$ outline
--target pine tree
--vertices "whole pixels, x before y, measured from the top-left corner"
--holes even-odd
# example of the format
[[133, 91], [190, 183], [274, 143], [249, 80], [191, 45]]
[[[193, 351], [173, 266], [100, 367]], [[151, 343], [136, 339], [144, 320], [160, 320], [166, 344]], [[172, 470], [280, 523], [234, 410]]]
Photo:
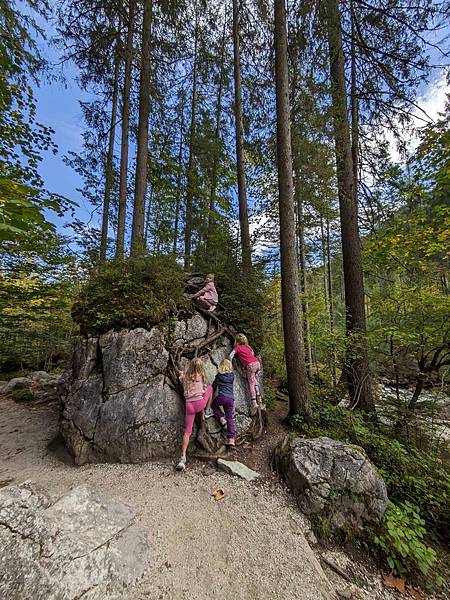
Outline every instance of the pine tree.
[[130, 114], [130, 98], [132, 82], [133, 52], [133, 41], [135, 21], [136, 0], [129, 0], [127, 31], [126, 45], [125, 50], [125, 63], [123, 87], [122, 102], [121, 150], [120, 167], [119, 192], [118, 217], [116, 247], [116, 258], [123, 258], [124, 253], [126, 217], [127, 196], [128, 170], [129, 138]]
[[234, 106], [236, 138], [236, 162], [238, 186], [239, 212], [240, 233], [241, 239], [242, 261], [244, 267], [248, 272], [251, 268], [251, 251], [247, 199], [247, 192], [244, 157], [244, 144], [243, 113], [241, 91], [240, 41], [239, 12], [238, 0], [233, 0], [233, 37], [234, 59], [234, 87], [235, 97]]
[[277, 118], [277, 153], [279, 200], [282, 303], [284, 339], [290, 405], [289, 414], [301, 414], [307, 421], [311, 419], [311, 411], [309, 402], [308, 385], [303, 344], [302, 323], [295, 229], [295, 216], [293, 196], [293, 186], [288, 75], [286, 21], [284, 0], [274, 0], [275, 22], [274, 38], [275, 50], [276, 108]]
[[142, 25], [141, 48], [141, 62], [139, 96], [139, 115], [137, 141], [137, 151], [135, 185], [131, 242], [131, 256], [142, 254], [145, 250], [144, 221], [148, 168], [148, 145], [151, 86], [150, 52], [152, 17], [152, 0], [144, 0], [144, 11]]
[[337, 0], [326, 0], [324, 7], [328, 36], [333, 115], [337, 174], [341, 227], [346, 313], [346, 326], [351, 346], [347, 352], [344, 366], [351, 404], [372, 413], [374, 409], [369, 369], [367, 344], [361, 245], [360, 241], [358, 221], [358, 210], [354, 185], [354, 176], [349, 124], [347, 110], [347, 97], [342, 39], [341, 20]]

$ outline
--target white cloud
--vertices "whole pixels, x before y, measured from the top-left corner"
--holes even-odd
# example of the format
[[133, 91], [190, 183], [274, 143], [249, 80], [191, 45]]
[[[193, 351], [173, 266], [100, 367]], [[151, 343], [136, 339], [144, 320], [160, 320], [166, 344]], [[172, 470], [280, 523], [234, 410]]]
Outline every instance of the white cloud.
[[[446, 101], [446, 95], [450, 92], [450, 88], [446, 80], [446, 69], [443, 69], [440, 73], [434, 80], [430, 81], [423, 91], [417, 98], [415, 102], [417, 106], [412, 110], [413, 116], [411, 125], [403, 131], [404, 140], [409, 138], [408, 148], [409, 152], [413, 151], [419, 143], [419, 139], [415, 130], [423, 126], [428, 122], [436, 121], [444, 110]], [[397, 145], [394, 134], [389, 131], [385, 134], [391, 148], [390, 149], [391, 157], [394, 162], [401, 162], [402, 160]]]

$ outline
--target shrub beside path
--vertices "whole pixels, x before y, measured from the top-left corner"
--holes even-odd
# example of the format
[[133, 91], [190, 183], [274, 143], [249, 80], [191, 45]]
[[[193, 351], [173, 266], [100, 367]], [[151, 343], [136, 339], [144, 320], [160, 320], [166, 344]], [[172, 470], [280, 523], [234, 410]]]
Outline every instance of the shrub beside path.
[[[260, 482], [248, 483], [215, 470], [208, 463], [195, 463], [185, 474], [177, 474], [170, 463], [90, 465], [75, 468], [60, 441], [55, 441], [58, 429], [58, 405], [54, 404], [30, 407], [0, 396], [0, 448], [2, 459], [0, 465], [0, 481], [3, 486], [9, 481], [19, 483], [27, 479], [35, 481], [56, 495], [61, 495], [74, 486], [86, 483], [93, 485], [100, 491], [129, 505], [137, 511], [139, 525], [147, 529], [152, 550], [150, 565], [143, 578], [130, 591], [128, 600], [161, 599], [206, 600], [210, 599], [233, 600], [271, 599], [328, 600], [335, 598], [334, 592], [319, 563], [303, 535], [307, 528], [291, 496], [274, 481], [266, 478]], [[210, 493], [221, 487], [226, 494], [222, 501], [215, 501]]]

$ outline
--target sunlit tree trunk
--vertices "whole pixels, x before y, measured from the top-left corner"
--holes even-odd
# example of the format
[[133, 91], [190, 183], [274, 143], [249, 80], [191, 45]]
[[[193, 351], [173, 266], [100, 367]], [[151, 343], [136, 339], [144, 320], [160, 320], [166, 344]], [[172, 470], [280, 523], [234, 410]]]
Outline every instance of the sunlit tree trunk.
[[298, 174], [296, 171], [296, 179], [294, 189], [294, 197], [296, 201], [297, 211], [297, 234], [298, 254], [300, 277], [300, 285], [302, 301], [301, 300], [302, 309], [304, 342], [304, 346], [308, 376], [311, 378], [313, 361], [310, 339], [310, 330], [308, 314], [309, 314], [309, 308], [306, 295], [308, 290], [308, 285], [306, 273], [306, 258], [305, 245], [303, 201], [300, 183], [298, 179]]
[[214, 158], [211, 181], [210, 200], [209, 206], [207, 244], [210, 245], [210, 239], [213, 231], [217, 184], [217, 176], [219, 157], [220, 129], [222, 110], [222, 100], [225, 66], [226, 25], [226, 10], [224, 10], [224, 20], [222, 38], [220, 61], [220, 72], [218, 85], [215, 132], [215, 142], [216, 144]]
[[185, 222], [184, 249], [184, 270], [190, 269], [191, 257], [192, 233], [192, 219], [193, 201], [195, 180], [194, 167], [194, 149], [197, 97], [198, 63], [199, 22], [198, 9], [196, 6], [195, 27], [194, 54], [193, 75], [191, 105], [191, 117], [189, 137], [189, 154], [187, 170], [187, 182], [186, 199]]
[[135, 15], [135, 0], [130, 0], [129, 5], [128, 26], [125, 53], [125, 61], [124, 84], [122, 106], [121, 154], [120, 167], [119, 192], [118, 217], [116, 249], [116, 258], [123, 258], [124, 254], [125, 227], [126, 219], [127, 189], [128, 154], [129, 144], [130, 97], [133, 55], [133, 39]]
[[276, 104], [277, 132], [277, 153], [280, 229], [281, 275], [283, 326], [289, 397], [289, 414], [301, 414], [307, 422], [311, 419], [307, 376], [304, 353], [298, 267], [296, 245], [291, 143], [287, 51], [286, 18], [284, 0], [274, 0], [275, 26], [274, 34], [275, 56]]
[[139, 115], [137, 141], [137, 152], [135, 186], [131, 243], [131, 255], [135, 256], [145, 252], [144, 220], [145, 216], [145, 198], [147, 186], [148, 164], [148, 143], [151, 85], [150, 53], [152, 18], [152, 0], [144, 0], [144, 10], [142, 26], [140, 85], [139, 94]]
[[330, 331], [332, 342], [331, 346], [332, 354], [332, 382], [334, 387], [336, 384], [336, 355], [334, 339], [334, 311], [333, 288], [331, 261], [331, 257], [330, 222], [328, 216], [326, 219], [326, 239], [327, 261], [327, 275], [328, 281], [329, 303], [329, 313]]
[[111, 193], [113, 185], [114, 175], [113, 171], [114, 149], [117, 113], [120, 67], [120, 38], [118, 34], [117, 38], [114, 63], [114, 76], [111, 115], [105, 177], [105, 186], [103, 207], [100, 250], [100, 261], [106, 260], [108, 237], [109, 212]]
[[172, 251], [175, 256], [177, 254], [178, 238], [179, 228], [180, 212], [181, 190], [183, 167], [183, 148], [184, 126], [184, 104], [183, 100], [180, 104], [180, 132], [179, 136], [178, 159], [178, 167], [177, 182], [176, 193], [175, 214], [173, 247]]
[[340, 14], [337, 0], [325, 0], [325, 14], [328, 36], [335, 145], [341, 228], [345, 293], [347, 335], [350, 343], [349, 350], [346, 354], [344, 366], [351, 405], [373, 413], [374, 407], [369, 370], [366, 331], [362, 258], [358, 222], [358, 214], [354, 183], [353, 163], [347, 109], [347, 100], [344, 57], [342, 45], [342, 35]]
[[234, 60], [234, 84], [235, 100], [234, 104], [236, 139], [237, 174], [238, 186], [239, 214], [242, 258], [244, 269], [251, 270], [251, 250], [247, 198], [246, 182], [244, 162], [244, 143], [243, 116], [241, 86], [240, 43], [239, 11], [238, 0], [233, 0], [233, 38]]

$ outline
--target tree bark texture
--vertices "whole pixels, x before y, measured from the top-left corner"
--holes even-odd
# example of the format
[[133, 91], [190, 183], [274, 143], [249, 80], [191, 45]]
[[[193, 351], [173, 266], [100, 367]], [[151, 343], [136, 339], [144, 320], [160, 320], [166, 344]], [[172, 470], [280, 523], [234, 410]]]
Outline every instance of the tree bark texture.
[[294, 197], [296, 201], [297, 213], [297, 234], [298, 254], [301, 297], [301, 302], [303, 322], [304, 348], [308, 376], [312, 377], [312, 368], [313, 362], [311, 345], [310, 340], [310, 331], [308, 314], [309, 308], [306, 296], [308, 287], [306, 275], [306, 269], [304, 225], [303, 201], [300, 183], [297, 170], [296, 171], [296, 176]]
[[333, 386], [336, 386], [336, 356], [334, 338], [334, 310], [333, 287], [331, 263], [330, 232], [330, 222], [328, 216], [326, 219], [326, 240], [327, 262], [327, 274], [329, 298], [329, 318], [330, 328], [332, 356], [331, 358], [332, 362], [332, 380]]
[[100, 250], [100, 261], [106, 260], [108, 236], [109, 214], [110, 200], [114, 177], [113, 169], [114, 149], [117, 113], [120, 67], [120, 39], [118, 34], [117, 38], [114, 63], [114, 74], [112, 103], [110, 125], [107, 157], [105, 173], [105, 187], [103, 207], [101, 235]]
[[208, 219], [208, 224], [207, 245], [210, 245], [210, 239], [213, 231], [217, 184], [217, 176], [219, 157], [220, 128], [222, 109], [222, 98], [224, 77], [226, 33], [226, 8], [224, 11], [224, 19], [220, 60], [220, 72], [218, 85], [215, 132], [215, 141], [216, 145], [215, 150], [211, 181], [210, 200]]
[[195, 178], [194, 169], [194, 146], [196, 118], [197, 96], [198, 64], [198, 50], [199, 28], [198, 8], [196, 6], [195, 29], [194, 54], [193, 75], [191, 105], [191, 116], [189, 138], [189, 154], [187, 170], [187, 182], [186, 199], [185, 222], [184, 249], [184, 269], [189, 271], [191, 260], [192, 232], [192, 219]]
[[308, 422], [311, 418], [307, 376], [304, 355], [298, 267], [296, 245], [291, 142], [287, 49], [286, 20], [284, 0], [274, 0], [275, 26], [274, 34], [275, 58], [277, 137], [277, 154], [279, 201], [282, 304], [284, 338], [289, 396], [289, 415], [301, 414]]
[[179, 138], [178, 161], [178, 168], [176, 196], [175, 211], [174, 233], [172, 254], [177, 255], [178, 237], [180, 211], [181, 189], [183, 166], [183, 148], [184, 126], [184, 103], [183, 100], [180, 104], [180, 131]]
[[241, 242], [242, 260], [244, 269], [251, 270], [251, 250], [247, 198], [246, 182], [244, 160], [244, 144], [243, 115], [241, 85], [240, 48], [240, 23], [238, 0], [233, 0], [233, 38], [234, 60], [234, 84], [235, 100], [234, 104], [236, 139], [237, 177], [238, 187], [239, 215]]
[[116, 258], [123, 258], [124, 254], [125, 227], [126, 219], [127, 191], [127, 180], [128, 162], [129, 140], [130, 100], [133, 54], [133, 41], [135, 14], [135, 0], [130, 0], [129, 5], [128, 26], [125, 53], [125, 60], [124, 83], [122, 103], [121, 156], [120, 165], [119, 188], [118, 223], [117, 228], [116, 253], [115, 254]]
[[142, 28], [140, 84], [139, 99], [139, 114], [137, 144], [137, 152], [135, 186], [131, 243], [131, 256], [145, 253], [144, 219], [145, 215], [145, 198], [147, 187], [148, 165], [148, 141], [151, 87], [150, 53], [152, 16], [152, 0], [144, 0], [144, 10]]
[[355, 38], [356, 34], [355, 27], [355, 23], [354, 0], [350, 0], [351, 20], [351, 33], [352, 37], [351, 44], [351, 122], [352, 157], [353, 165], [354, 190], [356, 202], [358, 204], [358, 182], [359, 160], [359, 112], [357, 92], [356, 73], [356, 49]]
[[350, 347], [346, 355], [344, 367], [346, 374], [351, 405], [373, 413], [374, 408], [369, 370], [366, 334], [362, 257], [359, 233], [357, 206], [354, 185], [354, 177], [349, 125], [347, 111], [347, 100], [341, 22], [337, 0], [324, 0], [325, 14], [328, 36], [336, 160], [341, 228], [346, 312], [346, 326]]

